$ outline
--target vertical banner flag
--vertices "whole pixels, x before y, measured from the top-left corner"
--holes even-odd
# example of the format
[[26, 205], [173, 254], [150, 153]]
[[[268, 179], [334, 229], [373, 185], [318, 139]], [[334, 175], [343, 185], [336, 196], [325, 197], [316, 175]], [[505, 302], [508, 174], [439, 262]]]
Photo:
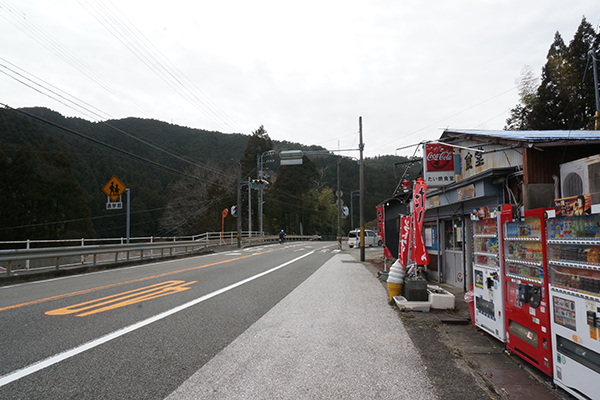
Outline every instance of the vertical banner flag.
[[408, 260], [409, 244], [411, 225], [410, 216], [401, 216], [400, 223], [400, 230], [399, 253], [398, 258], [402, 266], [402, 267], [406, 267]]
[[422, 229], [425, 211], [426, 199], [426, 193], [427, 185], [421, 178], [415, 183], [413, 195], [413, 225], [412, 229], [413, 233], [413, 246], [411, 255], [411, 259], [418, 265], [429, 265], [429, 255], [425, 247], [425, 244], [423, 238]]
[[384, 247], [384, 254], [385, 258], [392, 258], [391, 254], [385, 245], [385, 230], [384, 207], [382, 206], [377, 206], [376, 211], [377, 209], [377, 218], [379, 234], [381, 235]]

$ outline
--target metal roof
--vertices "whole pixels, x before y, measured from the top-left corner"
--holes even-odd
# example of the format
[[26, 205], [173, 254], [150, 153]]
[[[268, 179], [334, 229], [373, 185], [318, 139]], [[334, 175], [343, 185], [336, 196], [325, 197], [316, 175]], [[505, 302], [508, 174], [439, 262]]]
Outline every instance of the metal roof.
[[474, 139], [492, 138], [511, 141], [537, 143], [538, 144], [558, 142], [600, 141], [600, 131], [580, 130], [557, 130], [535, 131], [518, 131], [496, 130], [448, 129], [447, 129], [442, 133], [442, 138], [461, 137], [468, 136]]

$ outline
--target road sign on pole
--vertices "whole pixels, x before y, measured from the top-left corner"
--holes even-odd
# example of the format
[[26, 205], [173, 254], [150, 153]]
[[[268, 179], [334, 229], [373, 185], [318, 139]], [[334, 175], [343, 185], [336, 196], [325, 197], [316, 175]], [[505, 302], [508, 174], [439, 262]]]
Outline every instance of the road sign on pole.
[[128, 188], [114, 175], [102, 189], [105, 194], [109, 197], [112, 202], [117, 202], [120, 197], [125, 191]]

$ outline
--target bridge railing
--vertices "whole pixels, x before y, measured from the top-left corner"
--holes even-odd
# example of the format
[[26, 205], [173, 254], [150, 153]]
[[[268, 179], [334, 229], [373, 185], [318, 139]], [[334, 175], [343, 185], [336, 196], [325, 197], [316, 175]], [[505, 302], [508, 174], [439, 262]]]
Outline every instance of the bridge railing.
[[[123, 238], [111, 239], [42, 240], [0, 242], [3, 247], [12, 246], [12, 249], [0, 250], [0, 275], [26, 274], [34, 271], [55, 270], [74, 268], [94, 267], [100, 264], [115, 264], [127, 262], [137, 262], [151, 258], [197, 254], [210, 248], [228, 245], [237, 245], [237, 232], [209, 232], [198, 235], [183, 237], [162, 237], [130, 238], [130, 243], [125, 243]], [[278, 242], [278, 236], [259, 236], [255, 233], [242, 232], [241, 244], [245, 247]], [[289, 235], [286, 240], [291, 241], [315, 239], [317, 237], [293, 235]]]

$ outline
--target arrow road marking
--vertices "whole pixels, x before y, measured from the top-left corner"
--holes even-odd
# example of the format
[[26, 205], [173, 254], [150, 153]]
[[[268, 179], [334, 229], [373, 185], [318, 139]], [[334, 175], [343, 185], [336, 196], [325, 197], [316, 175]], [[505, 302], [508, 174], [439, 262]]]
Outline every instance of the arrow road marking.
[[185, 281], [168, 281], [165, 282], [109, 296], [46, 312], [45, 315], [67, 315], [82, 312], [76, 316], [81, 317], [90, 315], [137, 303], [153, 299], [167, 295], [181, 292], [190, 289], [187, 286], [197, 282], [195, 281], [185, 283]]
[[278, 270], [314, 253], [314, 250], [294, 259], [268, 270], [208, 294], [184, 304], [156, 315], [152, 317], [123, 328], [81, 345], [38, 362], [19, 370], [14, 371], [4, 376], [0, 377], [0, 387], [4, 386], [12, 382], [41, 370], [101, 345], [117, 338], [158, 321], [210, 299], [214, 297]]

